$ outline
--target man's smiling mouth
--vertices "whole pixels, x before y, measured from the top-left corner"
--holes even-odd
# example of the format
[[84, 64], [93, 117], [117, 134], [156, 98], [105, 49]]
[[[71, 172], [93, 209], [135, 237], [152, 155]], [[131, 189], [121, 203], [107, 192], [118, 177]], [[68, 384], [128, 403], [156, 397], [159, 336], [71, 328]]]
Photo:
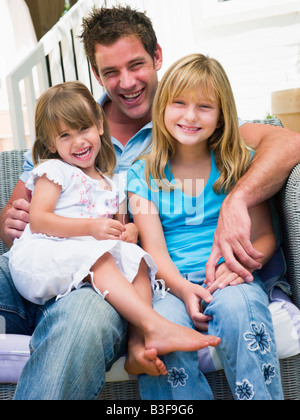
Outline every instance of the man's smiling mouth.
[[133, 102], [137, 100], [142, 94], [144, 90], [145, 89], [143, 89], [139, 91], [131, 94], [124, 94], [120, 95], [122, 98], [128, 102]]

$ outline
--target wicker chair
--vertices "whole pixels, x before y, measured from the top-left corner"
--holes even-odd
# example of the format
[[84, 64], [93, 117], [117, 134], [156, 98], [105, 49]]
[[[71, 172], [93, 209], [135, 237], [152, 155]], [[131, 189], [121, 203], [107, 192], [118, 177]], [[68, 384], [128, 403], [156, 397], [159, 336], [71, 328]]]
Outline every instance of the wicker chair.
[[[280, 193], [281, 213], [281, 222], [284, 234], [284, 249], [288, 267], [288, 279], [292, 288], [294, 302], [300, 309], [300, 265], [298, 261], [300, 253], [300, 213], [299, 209], [300, 197], [300, 164], [292, 172], [286, 185]], [[117, 365], [113, 367], [114, 373], [109, 372], [105, 387], [99, 398], [101, 400], [139, 400], [138, 385], [136, 378], [129, 378], [122, 370], [122, 358]], [[5, 152], [0, 153], [0, 170], [1, 174], [0, 193], [0, 212], [8, 200], [22, 170], [24, 149], [19, 151]], [[280, 360], [281, 368], [281, 373], [284, 391], [285, 399], [290, 400], [300, 400], [300, 355], [297, 356], [286, 359]], [[224, 373], [223, 371], [216, 371], [207, 374], [206, 376], [216, 399], [226, 400], [233, 398]], [[16, 384], [0, 384], [0, 399], [12, 399], [15, 390]], [[7, 250], [3, 243], [0, 242], [0, 255]], [[276, 125], [281, 123], [276, 120], [267, 120], [266, 123]], [[254, 122], [263, 122], [258, 120]]]

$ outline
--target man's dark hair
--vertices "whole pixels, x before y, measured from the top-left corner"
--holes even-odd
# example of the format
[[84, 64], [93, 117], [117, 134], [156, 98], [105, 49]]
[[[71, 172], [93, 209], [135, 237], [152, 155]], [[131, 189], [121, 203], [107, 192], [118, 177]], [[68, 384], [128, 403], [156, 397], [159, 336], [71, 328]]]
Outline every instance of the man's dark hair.
[[95, 58], [95, 45], [100, 44], [108, 46], [114, 43], [122, 37], [134, 35], [139, 38], [148, 54], [154, 59], [157, 46], [157, 38], [150, 19], [143, 13], [133, 9], [128, 6], [125, 7], [117, 6], [112, 8], [94, 8], [90, 16], [83, 20], [83, 31], [81, 35], [81, 39], [84, 45], [85, 52], [89, 60], [97, 75], [99, 75]]

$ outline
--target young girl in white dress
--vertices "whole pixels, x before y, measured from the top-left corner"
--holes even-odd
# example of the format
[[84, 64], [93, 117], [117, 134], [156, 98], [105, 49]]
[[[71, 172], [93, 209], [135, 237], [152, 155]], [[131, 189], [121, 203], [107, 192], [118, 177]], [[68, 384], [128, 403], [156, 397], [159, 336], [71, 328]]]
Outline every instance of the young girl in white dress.
[[[125, 197], [120, 180], [113, 175], [116, 159], [107, 123], [101, 108], [95, 101], [86, 87], [81, 82], [68, 82], [51, 88], [42, 95], [37, 104], [35, 119], [36, 129], [36, 140], [32, 150], [35, 165], [27, 185], [33, 192], [30, 210], [30, 222], [20, 239], [15, 241], [10, 254], [10, 268], [16, 288], [28, 300], [41, 305], [50, 299], [64, 297], [74, 289], [91, 284], [101, 297], [105, 299], [126, 319], [143, 333], [146, 350], [153, 351], [151, 355], [164, 354], [175, 350], [184, 351], [198, 350], [209, 345], [218, 345], [220, 340], [214, 337], [206, 336], [185, 327], [180, 327], [164, 319], [152, 309], [152, 299], [150, 283], [154, 284], [157, 269], [152, 257], [136, 245], [138, 235], [135, 226], [129, 222]], [[166, 373], [159, 359], [155, 359], [159, 373]]]

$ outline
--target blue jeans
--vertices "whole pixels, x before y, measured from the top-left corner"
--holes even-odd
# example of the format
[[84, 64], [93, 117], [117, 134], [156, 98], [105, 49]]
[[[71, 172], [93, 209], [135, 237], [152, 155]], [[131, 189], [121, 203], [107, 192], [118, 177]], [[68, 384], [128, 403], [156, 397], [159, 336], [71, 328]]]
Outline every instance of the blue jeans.
[[32, 335], [31, 344], [32, 355], [23, 371], [17, 387], [15, 398], [21, 400], [91, 400], [97, 398], [105, 382], [105, 373], [116, 360], [126, 352], [127, 324], [113, 308], [96, 294], [92, 288], [88, 286], [73, 292], [58, 301], [52, 300], [43, 306], [38, 306], [27, 301], [21, 297], [15, 288], [9, 273], [8, 260], [0, 255], [0, 316], [5, 317], [6, 334], [15, 334]]
[[[279, 362], [278, 360], [271, 316], [268, 307], [269, 301], [263, 285], [256, 275], [253, 283], [230, 287], [215, 292], [213, 301], [205, 307], [205, 314], [214, 317], [209, 323], [208, 334], [220, 337], [222, 341], [217, 350], [233, 395], [236, 399], [283, 400]], [[198, 358], [196, 352], [176, 352], [162, 357], [169, 373], [165, 376], [153, 377], [145, 375], [139, 376], [139, 383], [141, 398], [147, 400], [210, 400], [214, 398], [209, 385], [203, 373], [198, 369]], [[154, 309], [166, 318], [178, 324], [193, 328], [193, 324], [187, 313], [184, 303], [169, 292], [164, 299], [154, 298]], [[205, 272], [184, 275], [188, 280], [203, 286]]]

